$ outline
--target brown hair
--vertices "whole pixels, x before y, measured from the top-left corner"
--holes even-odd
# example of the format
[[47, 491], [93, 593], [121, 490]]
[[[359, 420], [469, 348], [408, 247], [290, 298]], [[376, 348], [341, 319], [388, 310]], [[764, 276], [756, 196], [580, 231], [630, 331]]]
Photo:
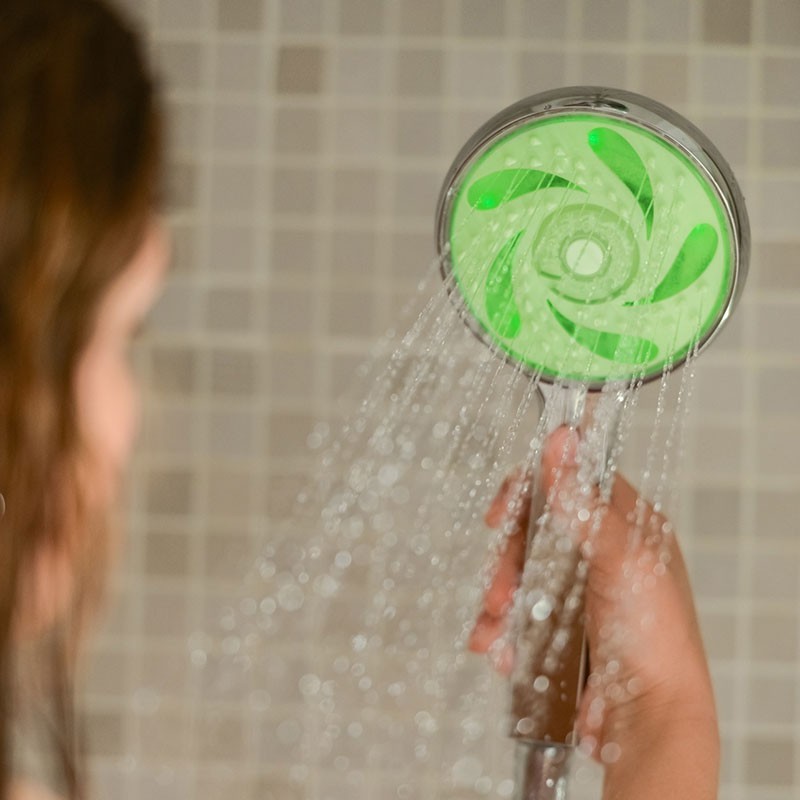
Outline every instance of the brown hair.
[[78, 740], [72, 717], [71, 657], [83, 608], [105, 570], [104, 550], [108, 535], [104, 521], [92, 519], [82, 499], [76, 469], [82, 455], [74, 392], [75, 369], [90, 337], [99, 303], [113, 280], [122, 273], [142, 239], [152, 208], [160, 171], [160, 122], [154, 91], [136, 35], [102, 0], [2, 0], [0, 7], [0, 488], [8, 506], [0, 525], [0, 798], [8, 795], [13, 747], [10, 724], [15, 712], [15, 662], [20, 650], [16, 627], [21, 607], [36, 599], [23, 596], [25, 581], [46, 548], [67, 555], [76, 573], [71, 620], [46, 636], [54, 644], [46, 684], [53, 704], [53, 735], [69, 797], [83, 796]]

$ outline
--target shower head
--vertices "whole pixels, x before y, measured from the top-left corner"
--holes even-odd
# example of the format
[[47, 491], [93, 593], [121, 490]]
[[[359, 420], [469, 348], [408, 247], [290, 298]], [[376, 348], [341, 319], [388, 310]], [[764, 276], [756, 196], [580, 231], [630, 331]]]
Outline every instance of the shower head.
[[692, 352], [705, 346], [728, 318], [743, 287], [749, 251], [749, 228], [743, 199], [729, 166], [711, 142], [692, 124], [660, 103], [630, 92], [596, 87], [572, 87], [532, 96], [505, 109], [482, 126], [462, 148], [445, 179], [437, 211], [437, 243], [443, 276], [469, 327], [504, 358], [545, 382], [578, 382], [594, 390], [610, 382], [648, 381], [681, 364]]

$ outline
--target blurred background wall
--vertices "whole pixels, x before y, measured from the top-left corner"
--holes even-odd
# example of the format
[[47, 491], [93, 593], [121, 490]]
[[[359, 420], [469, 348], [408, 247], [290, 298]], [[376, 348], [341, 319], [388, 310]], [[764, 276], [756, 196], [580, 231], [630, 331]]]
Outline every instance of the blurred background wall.
[[[127, 543], [112, 610], [95, 645], [85, 705], [90, 721], [92, 762], [100, 796], [135, 798], [177, 796], [165, 760], [188, 749], [200, 756], [187, 798], [235, 797], [243, 728], [235, 715], [208, 730], [180, 704], [195, 688], [185, 682], [186, 631], [202, 630], [230, 595], [239, 564], [289, 505], [308, 465], [305, 438], [316, 421], [337, 416], [336, 400], [376, 336], [390, 326], [433, 256], [434, 202], [451, 159], [478, 124], [519, 97], [561, 85], [602, 84], [642, 92], [678, 109], [706, 131], [734, 166], [750, 207], [754, 246], [747, 291], [732, 324], [698, 364], [695, 409], [683, 468], [681, 534], [687, 546], [724, 728], [724, 800], [789, 800], [800, 792], [800, 540], [797, 529], [800, 481], [800, 4], [795, 0], [168, 0], [118, 0], [143, 28], [164, 84], [169, 126], [168, 215], [175, 242], [174, 272], [136, 357], [145, 387], [147, 421], [131, 480]], [[259, 797], [290, 800], [290, 790], [264, 780]]]

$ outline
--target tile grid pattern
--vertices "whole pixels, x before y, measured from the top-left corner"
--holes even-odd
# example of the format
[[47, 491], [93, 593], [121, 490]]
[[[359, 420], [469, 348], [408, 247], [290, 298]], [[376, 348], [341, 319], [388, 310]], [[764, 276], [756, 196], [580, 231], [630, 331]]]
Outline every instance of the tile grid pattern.
[[[186, 629], [201, 629], [229, 592], [237, 560], [280, 513], [307, 463], [302, 440], [315, 419], [336, 416], [336, 398], [376, 334], [388, 326], [432, 255], [431, 231], [436, 192], [452, 157], [474, 128], [509, 101], [552, 86], [585, 83], [619, 85], [655, 96], [693, 118], [730, 158], [745, 188], [753, 223], [754, 257], [747, 292], [734, 321], [698, 366], [694, 418], [684, 467], [682, 523], [719, 698], [725, 748], [724, 799], [793, 798], [800, 783], [799, 544], [794, 533], [797, 488], [800, 484], [797, 333], [800, 182], [800, 17], [795, 0], [676, 0], [668, 5], [654, 0], [441, 0], [119, 0], [142, 22], [165, 77], [171, 124], [169, 202], [177, 248], [175, 273], [139, 355], [150, 413], [132, 481], [127, 560], [119, 579], [119, 598], [100, 636], [86, 703], [96, 745], [93, 765], [104, 795], [158, 797], [159, 774], [145, 779], [133, 760], [156, 763], [160, 748], [199, 753], [199, 721], [186, 716], [179, 699], [191, 693], [174, 673]], [[254, 767], [256, 715], [228, 719], [232, 767]], [[219, 765], [189, 765], [186, 797], [214, 797], [233, 784]], [[174, 730], [151, 730], [149, 684], [174, 692]], [[202, 766], [202, 786], [190, 784]]]

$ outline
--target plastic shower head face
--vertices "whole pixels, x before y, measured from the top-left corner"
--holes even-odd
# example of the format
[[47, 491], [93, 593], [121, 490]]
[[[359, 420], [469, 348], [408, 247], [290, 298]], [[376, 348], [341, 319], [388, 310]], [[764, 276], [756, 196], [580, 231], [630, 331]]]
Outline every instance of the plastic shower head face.
[[443, 271], [461, 302], [465, 317], [479, 336], [525, 370], [547, 381], [577, 381], [596, 388], [613, 381], [647, 380], [681, 363], [693, 350], [705, 344], [729, 314], [743, 282], [749, 238], [743, 200], [726, 162], [702, 133], [672, 111], [639, 95], [608, 89], [574, 87], [526, 99], [500, 113], [476, 133], [459, 154], [444, 184], [438, 211], [438, 242]]

